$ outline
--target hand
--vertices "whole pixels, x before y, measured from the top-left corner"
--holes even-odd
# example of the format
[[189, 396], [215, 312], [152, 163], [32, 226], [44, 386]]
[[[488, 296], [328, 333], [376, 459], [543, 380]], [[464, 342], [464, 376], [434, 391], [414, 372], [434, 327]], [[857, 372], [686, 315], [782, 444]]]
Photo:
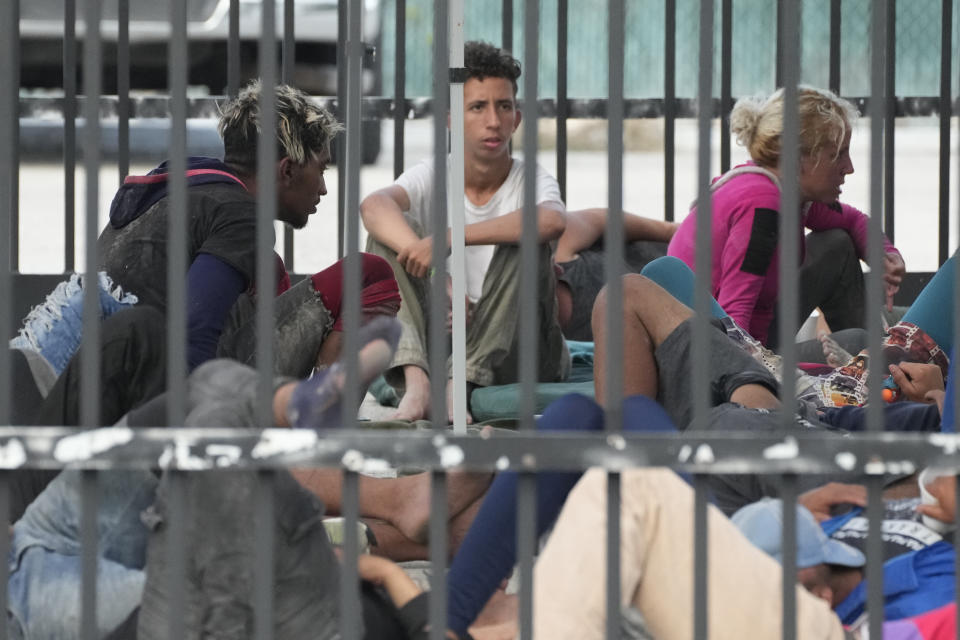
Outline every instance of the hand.
[[905, 273], [905, 265], [901, 256], [896, 253], [886, 253], [884, 257], [884, 270], [883, 279], [885, 284], [886, 304], [888, 312], [892, 310], [894, 296], [898, 291], [903, 277]]
[[938, 407], [939, 412], [942, 418], [945, 398], [945, 391], [935, 390], [931, 390], [926, 393], [924, 397], [924, 402], [929, 403], [935, 403]]
[[398, 263], [410, 274], [415, 277], [420, 278], [426, 277], [430, 272], [432, 264], [433, 252], [432, 246], [433, 242], [432, 237], [429, 236], [418, 240], [408, 245], [399, 251], [397, 255]]
[[925, 485], [928, 492], [938, 500], [936, 504], [922, 504], [917, 507], [917, 511], [922, 514], [946, 523], [952, 523], [955, 517], [956, 503], [956, 477], [951, 475], [938, 477], [930, 483]]
[[383, 557], [367, 554], [361, 554], [357, 556], [357, 565], [359, 578], [378, 586], [384, 586], [385, 584], [397, 570], [402, 570], [393, 562]]
[[865, 486], [831, 482], [802, 494], [798, 498], [798, 503], [808, 509], [819, 522], [829, 519], [833, 515], [829, 512], [832, 506], [840, 504], [850, 504], [865, 507], [867, 503], [867, 491]]
[[928, 392], [935, 391], [941, 391], [945, 389], [941, 369], [935, 364], [901, 362], [900, 365], [889, 365], [889, 370], [894, 381], [907, 399], [916, 402], [932, 403], [934, 399], [927, 399]]
[[366, 554], [362, 554], [357, 557], [357, 565], [359, 577], [378, 586], [385, 588], [393, 603], [396, 608], [401, 608], [422, 592], [420, 588], [411, 580], [399, 565], [385, 558]]

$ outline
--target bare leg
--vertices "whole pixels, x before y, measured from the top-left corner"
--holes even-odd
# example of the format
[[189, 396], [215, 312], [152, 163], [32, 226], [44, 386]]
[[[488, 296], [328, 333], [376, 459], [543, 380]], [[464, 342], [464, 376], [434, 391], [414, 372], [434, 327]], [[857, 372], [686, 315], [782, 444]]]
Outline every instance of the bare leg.
[[391, 418], [395, 420], [406, 420], [411, 421], [423, 419], [429, 417], [430, 401], [430, 382], [426, 372], [418, 366], [414, 365], [403, 366], [404, 376], [404, 394], [395, 412]]
[[[655, 349], [684, 321], [693, 315], [692, 311], [654, 282], [643, 276], [629, 273], [623, 277], [623, 337], [622, 350], [614, 356], [623, 362], [623, 392], [625, 396], [640, 394], [653, 398], [657, 397], [658, 381], [656, 363], [654, 356]], [[606, 321], [609, 306], [617, 306], [609, 301], [605, 287], [598, 296], [593, 309], [592, 326], [595, 342], [594, 376], [596, 397], [604, 402], [607, 353]], [[620, 356], [629, 353], [629, 358]]]
[[[386, 557], [396, 562], [402, 562], [414, 560], [428, 560], [430, 551], [427, 542], [411, 540], [391, 523], [380, 519], [363, 518], [364, 522], [371, 528], [377, 540], [377, 546], [370, 548], [374, 554]], [[447, 532], [447, 548], [448, 560], [452, 560], [464, 538], [477, 513], [482, 502], [482, 496], [448, 521]]]
[[[425, 542], [430, 512], [430, 474], [423, 473], [399, 478], [377, 478], [361, 476], [359, 490], [359, 512], [361, 516], [375, 518], [388, 522], [407, 538], [415, 542]], [[454, 519], [475, 502], [485, 493], [492, 479], [492, 475], [461, 472], [452, 472], [448, 475], [447, 490], [447, 503], [448, 517]], [[305, 487], [323, 500], [331, 514], [340, 514], [342, 507], [342, 472], [338, 469], [292, 469], [293, 476]]]
[[316, 366], [321, 369], [327, 367], [332, 364], [338, 359], [342, 347], [343, 337], [343, 332], [334, 330], [327, 337], [321, 345], [318, 354]]

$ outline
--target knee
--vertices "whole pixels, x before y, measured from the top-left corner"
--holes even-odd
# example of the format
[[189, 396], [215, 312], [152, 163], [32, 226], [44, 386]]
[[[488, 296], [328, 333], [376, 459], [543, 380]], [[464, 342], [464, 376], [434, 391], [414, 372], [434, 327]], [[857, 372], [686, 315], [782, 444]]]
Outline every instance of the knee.
[[850, 258], [859, 260], [856, 247], [851, 236], [844, 229], [830, 229], [810, 233], [806, 239], [807, 245], [815, 248], [815, 253], [830, 256], [832, 261]]
[[388, 261], [380, 256], [368, 253], [360, 253], [362, 268], [362, 274], [363, 286], [367, 286], [374, 283], [386, 280], [395, 280], [393, 269]]
[[149, 306], [133, 306], [119, 311], [106, 318], [103, 322], [103, 333], [105, 337], [117, 332], [129, 332], [146, 336], [152, 341], [164, 341], [165, 317], [159, 310]]
[[571, 393], [562, 397], [548, 405], [541, 417], [537, 422], [537, 430], [544, 431], [601, 431], [604, 426], [604, 415], [602, 409], [593, 399], [583, 395]]

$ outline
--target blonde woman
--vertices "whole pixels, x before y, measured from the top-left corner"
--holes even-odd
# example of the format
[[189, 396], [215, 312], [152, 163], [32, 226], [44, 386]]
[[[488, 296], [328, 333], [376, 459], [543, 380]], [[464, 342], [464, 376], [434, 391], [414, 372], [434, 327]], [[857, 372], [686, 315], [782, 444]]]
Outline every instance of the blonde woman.
[[[774, 347], [777, 334], [774, 321], [778, 291], [783, 89], [766, 98], [739, 99], [731, 114], [731, 132], [749, 153], [752, 160], [715, 179], [712, 185], [712, 295], [737, 323], [766, 345]], [[855, 172], [850, 156], [851, 124], [858, 115], [853, 105], [828, 91], [803, 86], [798, 89], [800, 156], [799, 186], [802, 226], [816, 232], [800, 243], [799, 320], [820, 306], [832, 331], [863, 325], [864, 298], [863, 280], [858, 261], [867, 255], [867, 216], [855, 208], [839, 202], [846, 176]], [[696, 202], [668, 246], [668, 252], [695, 268]], [[885, 238], [884, 276], [888, 307], [906, 269], [899, 251]]]

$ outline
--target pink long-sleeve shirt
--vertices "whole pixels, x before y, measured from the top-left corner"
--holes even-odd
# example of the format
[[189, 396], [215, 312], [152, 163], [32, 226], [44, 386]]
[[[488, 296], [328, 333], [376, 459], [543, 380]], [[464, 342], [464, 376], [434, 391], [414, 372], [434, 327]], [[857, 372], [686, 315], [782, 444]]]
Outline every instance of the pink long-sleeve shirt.
[[[714, 180], [712, 199], [712, 294], [727, 313], [742, 327], [761, 342], [766, 343], [778, 295], [779, 250], [777, 233], [780, 201], [780, 189], [775, 177], [749, 162]], [[839, 202], [831, 205], [815, 202], [807, 206], [801, 216], [801, 226], [816, 231], [839, 228], [845, 230], [853, 240], [859, 258], [865, 259], [867, 252], [868, 216], [854, 207]], [[696, 205], [679, 227], [668, 247], [668, 254], [682, 259], [691, 269], [695, 269]], [[886, 252], [899, 253], [889, 240], [884, 238]], [[801, 263], [805, 254], [805, 244], [801, 227], [800, 257]]]

